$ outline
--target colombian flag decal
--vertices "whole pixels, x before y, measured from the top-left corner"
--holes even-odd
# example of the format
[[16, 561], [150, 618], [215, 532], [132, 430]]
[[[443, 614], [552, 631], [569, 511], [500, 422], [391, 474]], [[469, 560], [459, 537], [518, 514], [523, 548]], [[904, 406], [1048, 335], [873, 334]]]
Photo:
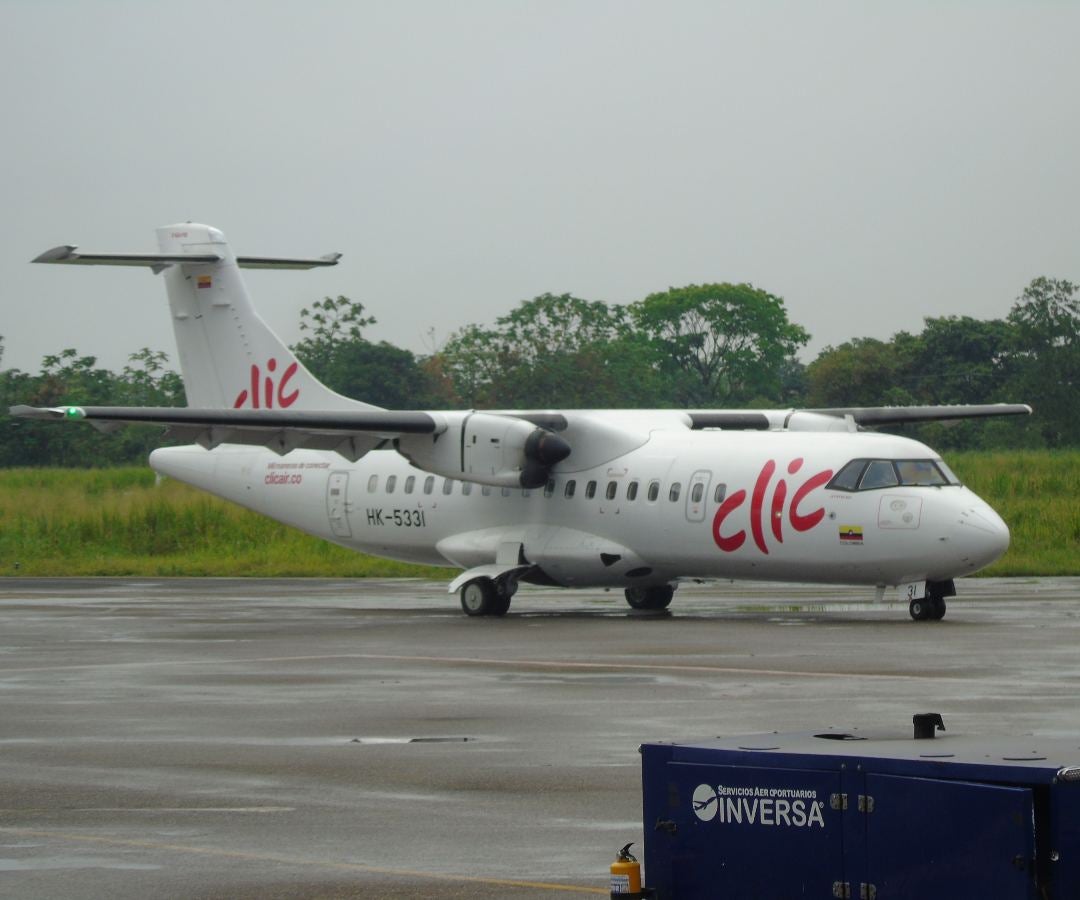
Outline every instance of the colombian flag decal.
[[839, 528], [839, 538], [842, 543], [848, 543], [861, 544], [863, 541], [863, 531], [862, 526], [854, 525], [841, 525]]
[[212, 279], [210, 275], [201, 275], [197, 277], [197, 285], [198, 289], [207, 289], [212, 287]]

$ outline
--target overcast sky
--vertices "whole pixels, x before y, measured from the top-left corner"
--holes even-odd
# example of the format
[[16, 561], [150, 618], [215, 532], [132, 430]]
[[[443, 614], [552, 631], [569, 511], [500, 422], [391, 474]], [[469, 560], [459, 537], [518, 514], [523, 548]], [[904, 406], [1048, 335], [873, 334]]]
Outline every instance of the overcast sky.
[[186, 219], [217, 225], [240, 253], [271, 255], [345, 253], [340, 266], [323, 272], [247, 272], [248, 285], [263, 316], [289, 343], [298, 339], [298, 310], [327, 294], [360, 299], [379, 322], [367, 334], [420, 352], [469, 322], [489, 323], [521, 301], [547, 291], [623, 304], [676, 284], [745, 280], [785, 298], [790, 317], [813, 334], [806, 360], [828, 344], [920, 328], [924, 316], [1002, 317], [1033, 276], [1080, 277], [1080, 3], [1070, 2], [585, 2], [150, 2], [0, 0], [0, 199], [0, 334], [6, 339], [2, 367], [38, 371], [42, 356], [72, 346], [116, 369], [140, 346], [174, 351], [163, 285], [145, 270], [28, 265], [39, 252], [63, 242], [106, 251], [154, 252], [154, 227]]

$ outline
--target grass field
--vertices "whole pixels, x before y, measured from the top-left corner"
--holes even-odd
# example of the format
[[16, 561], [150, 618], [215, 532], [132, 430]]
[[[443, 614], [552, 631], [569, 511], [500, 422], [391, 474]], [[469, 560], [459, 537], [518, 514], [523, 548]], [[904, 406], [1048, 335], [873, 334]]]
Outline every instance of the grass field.
[[1080, 450], [1059, 451], [1021, 451], [948, 454], [947, 462], [965, 484], [994, 507], [1011, 528], [1011, 546], [1004, 558], [981, 574], [1000, 576], [1025, 575], [1080, 575]]
[[[148, 467], [86, 470], [30, 469], [0, 470], [0, 574], [52, 576], [120, 575], [162, 576], [237, 575], [245, 576], [416, 577], [446, 578], [450, 570], [402, 564], [355, 553], [313, 538], [168, 479], [158, 485]], [[1080, 451], [949, 454], [948, 461], [963, 481], [998, 510], [1012, 529], [1012, 546], [1004, 558], [983, 574], [993, 575], [1080, 575]]]

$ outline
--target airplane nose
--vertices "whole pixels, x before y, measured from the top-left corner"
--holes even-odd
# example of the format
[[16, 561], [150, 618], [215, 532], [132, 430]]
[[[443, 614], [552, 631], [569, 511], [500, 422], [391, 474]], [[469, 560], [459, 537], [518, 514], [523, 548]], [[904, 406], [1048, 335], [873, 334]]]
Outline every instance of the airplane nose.
[[965, 550], [966, 562], [973, 566], [972, 571], [988, 566], [1003, 556], [1009, 546], [1010, 536], [1008, 527], [998, 514], [985, 503], [972, 495], [972, 501], [961, 506], [957, 520], [959, 527], [958, 542]]

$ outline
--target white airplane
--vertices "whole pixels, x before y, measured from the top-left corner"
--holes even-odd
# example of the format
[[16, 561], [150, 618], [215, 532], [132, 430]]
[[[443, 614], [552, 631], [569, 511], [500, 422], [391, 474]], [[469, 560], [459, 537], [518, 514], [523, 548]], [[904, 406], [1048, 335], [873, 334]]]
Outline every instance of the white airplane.
[[189, 408], [73, 407], [11, 409], [16, 416], [85, 420], [105, 431], [126, 423], [160, 423], [170, 436], [195, 443], [152, 451], [153, 469], [347, 548], [401, 560], [464, 569], [448, 586], [469, 616], [505, 615], [519, 583], [622, 588], [633, 609], [664, 609], [682, 580], [743, 579], [851, 584], [898, 589], [914, 620], [941, 619], [955, 580], [997, 561], [1010, 543], [1007, 526], [988, 504], [962, 485], [934, 450], [912, 439], [860, 430], [860, 426], [1031, 413], [1025, 405], [734, 411], [730, 410], [390, 411], [342, 396], [319, 383], [257, 315], [240, 276], [242, 267], [299, 269], [336, 264], [340, 254], [310, 260], [235, 256], [219, 229], [187, 223], [159, 228], [157, 254], [90, 254], [68, 245], [45, 252], [34, 263], [145, 266], [164, 276]]

